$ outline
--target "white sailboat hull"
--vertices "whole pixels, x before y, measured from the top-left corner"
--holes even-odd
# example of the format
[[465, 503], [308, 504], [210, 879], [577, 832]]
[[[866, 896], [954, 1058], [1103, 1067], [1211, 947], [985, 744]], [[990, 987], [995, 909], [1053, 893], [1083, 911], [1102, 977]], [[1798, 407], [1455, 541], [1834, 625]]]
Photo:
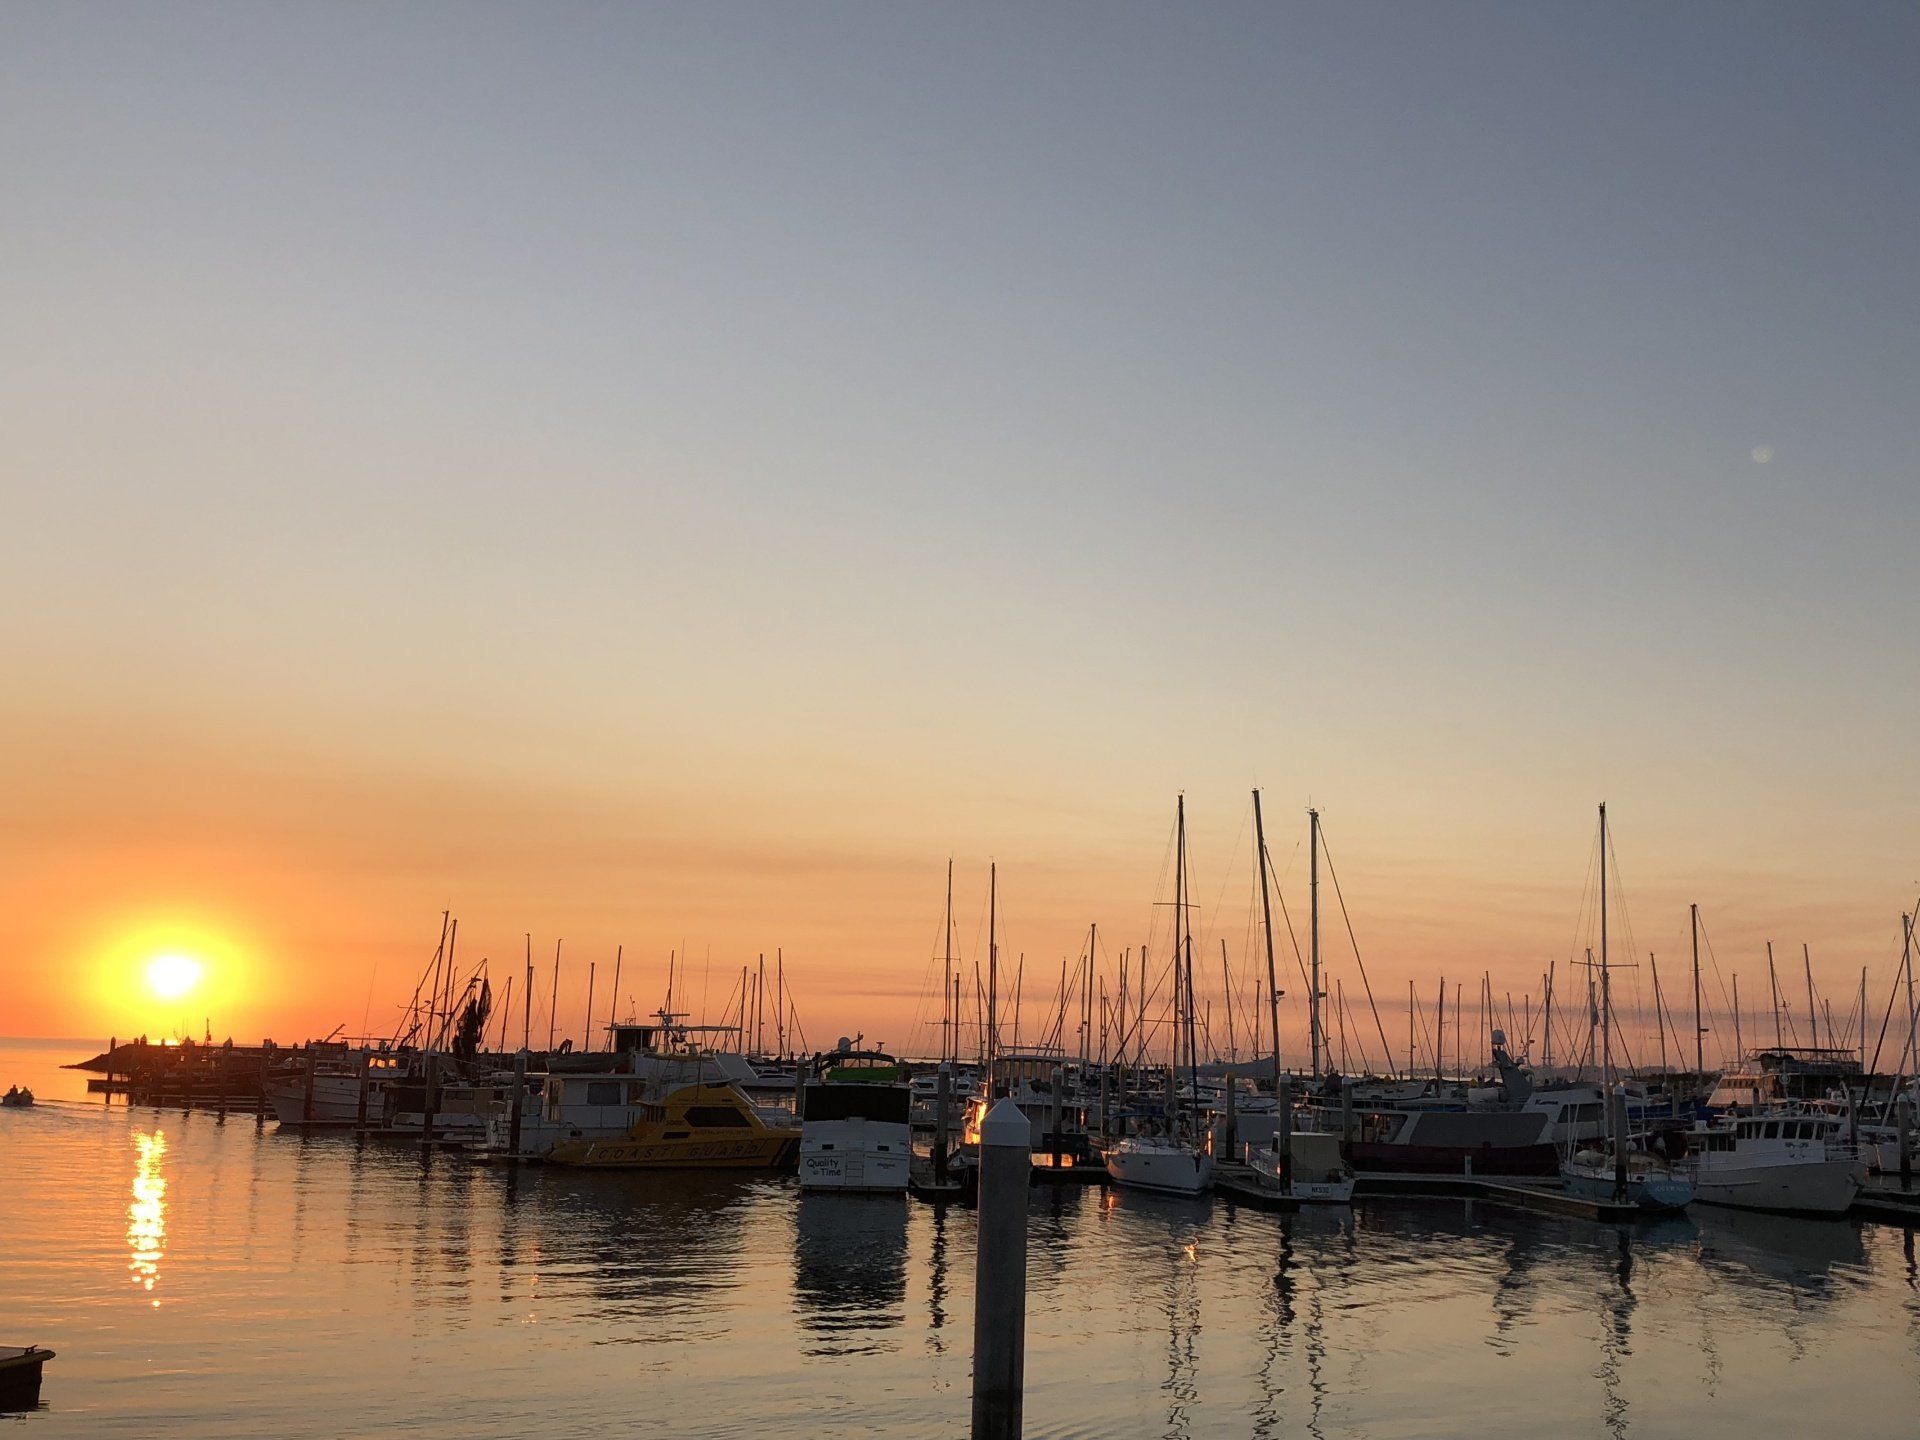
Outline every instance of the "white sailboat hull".
[[[359, 1119], [359, 1078], [354, 1075], [321, 1074], [315, 1078], [315, 1092], [310, 1118], [306, 1108], [306, 1080], [276, 1081], [268, 1085], [268, 1097], [278, 1121], [285, 1125], [335, 1128], [355, 1126]], [[371, 1123], [378, 1124], [383, 1106], [384, 1081], [369, 1079], [368, 1118]]]
[[1203, 1193], [1210, 1187], [1213, 1163], [1211, 1156], [1195, 1149], [1163, 1142], [1122, 1140], [1107, 1153], [1106, 1168], [1109, 1176], [1116, 1184], [1171, 1193], [1194, 1195]]
[[1820, 1215], [1844, 1215], [1855, 1200], [1865, 1176], [1865, 1166], [1854, 1159], [1836, 1158], [1747, 1163], [1736, 1156], [1705, 1155], [1693, 1178], [1699, 1202], [1736, 1208]]

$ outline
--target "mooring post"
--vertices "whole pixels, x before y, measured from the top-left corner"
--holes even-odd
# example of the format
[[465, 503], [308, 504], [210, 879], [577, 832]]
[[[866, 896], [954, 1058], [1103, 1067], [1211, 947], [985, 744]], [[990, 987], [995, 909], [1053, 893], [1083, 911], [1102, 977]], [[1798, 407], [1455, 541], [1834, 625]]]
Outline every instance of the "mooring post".
[[262, 1127], [270, 1105], [269, 1088], [269, 1078], [274, 1047], [272, 1040], [268, 1039], [263, 1041], [257, 1056], [258, 1084], [256, 1123], [257, 1128]]
[[1109, 1117], [1111, 1094], [1111, 1066], [1102, 1065], [1100, 1077], [1099, 1100], [1100, 1110], [1099, 1139], [1102, 1152], [1107, 1148], [1110, 1136]]
[[509, 1115], [509, 1145], [510, 1159], [516, 1164], [520, 1157], [524, 1098], [528, 1059], [527, 1051], [523, 1049], [516, 1053], [514, 1062], [512, 1099]]
[[1061, 1137], [1065, 1084], [1063, 1067], [1056, 1066], [1051, 1069], [1050, 1144], [1051, 1164], [1056, 1170], [1060, 1167], [1062, 1152]]
[[995, 1103], [981, 1124], [971, 1440], [1019, 1440], [1022, 1430], [1027, 1221], [1032, 1145], [1030, 1121], [1010, 1099], [1003, 1098]]
[[932, 1152], [933, 1173], [936, 1184], [943, 1184], [947, 1180], [952, 1072], [951, 1063], [942, 1061], [936, 1073], [935, 1130]]
[[1625, 1202], [1628, 1191], [1628, 1174], [1627, 1093], [1624, 1084], [1618, 1084], [1610, 1094], [1611, 1128], [1614, 1139], [1614, 1174], [1613, 1197], [1616, 1202]]
[[1353, 1094], [1351, 1084], [1343, 1074], [1337, 1082], [1340, 1088], [1341, 1118], [1343, 1140], [1349, 1145], [1353, 1142], [1354, 1132]]
[[1226, 1158], [1231, 1161], [1239, 1161], [1237, 1138], [1236, 1100], [1234, 1075], [1229, 1071], [1225, 1078], [1224, 1123], [1224, 1147]]
[[356, 1109], [356, 1131], [362, 1134], [366, 1131], [370, 1080], [371, 1054], [363, 1049], [360, 1056]]
[[316, 1086], [317, 1082], [315, 1058], [313, 1050], [313, 1044], [310, 1039], [305, 1046], [305, 1083], [302, 1107], [302, 1123], [304, 1128], [310, 1126], [313, 1119]]
[[114, 1055], [117, 1048], [117, 1037], [110, 1037], [107, 1055], [107, 1065], [105, 1077], [105, 1089], [103, 1095], [103, 1101], [110, 1106], [114, 1087]]
[[1896, 1102], [1895, 1113], [1898, 1138], [1898, 1150], [1900, 1185], [1903, 1193], [1911, 1189], [1912, 1167], [1911, 1126], [1912, 1122], [1912, 1101], [1904, 1095]]
[[1278, 1120], [1275, 1136], [1278, 1172], [1284, 1194], [1292, 1195], [1293, 1187], [1293, 1166], [1291, 1146], [1293, 1120], [1291, 1076], [1283, 1073], [1276, 1084]]
[[216, 1078], [218, 1087], [217, 1116], [224, 1122], [228, 1106], [228, 1051], [223, 1047], [219, 1052], [216, 1062]]

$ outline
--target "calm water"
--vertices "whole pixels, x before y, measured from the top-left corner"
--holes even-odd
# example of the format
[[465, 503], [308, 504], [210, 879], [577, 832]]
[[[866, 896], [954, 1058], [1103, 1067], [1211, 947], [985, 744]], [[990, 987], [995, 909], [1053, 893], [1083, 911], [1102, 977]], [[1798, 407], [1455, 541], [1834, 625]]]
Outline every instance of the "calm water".
[[[76, 1098], [0, 1114], [0, 1342], [53, 1345], [41, 1412], [1, 1421], [33, 1436], [635, 1435], [874, 1434], [905, 1437], [965, 1435], [971, 1343], [973, 1217], [902, 1201], [799, 1196], [786, 1180], [494, 1172], [408, 1147], [283, 1135], [248, 1118], [110, 1108]], [[1826, 1432], [1910, 1438], [1920, 1427], [1920, 1286], [1911, 1242], [1898, 1229], [1705, 1213], [1628, 1232], [1464, 1202], [1368, 1202], [1350, 1211], [1287, 1218], [1123, 1193], [1036, 1190], [1032, 1206], [1027, 1431], [1048, 1436], [1721, 1436], [1743, 1440], [1785, 1418]], [[73, 1050], [0, 1042], [0, 1086], [25, 1078], [43, 1095], [82, 1095], [82, 1078], [51, 1070]]]

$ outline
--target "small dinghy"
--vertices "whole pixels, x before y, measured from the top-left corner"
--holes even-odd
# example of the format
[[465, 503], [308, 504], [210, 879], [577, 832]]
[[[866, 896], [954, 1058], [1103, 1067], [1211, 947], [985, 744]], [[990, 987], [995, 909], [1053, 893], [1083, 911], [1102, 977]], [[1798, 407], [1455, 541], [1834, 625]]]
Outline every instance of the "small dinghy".
[[6, 1093], [0, 1097], [0, 1105], [9, 1108], [18, 1108], [31, 1107], [36, 1103], [32, 1090], [19, 1087], [9, 1087]]
[[0, 1412], [32, 1410], [38, 1405], [43, 1364], [56, 1353], [38, 1346], [23, 1347], [0, 1347]]

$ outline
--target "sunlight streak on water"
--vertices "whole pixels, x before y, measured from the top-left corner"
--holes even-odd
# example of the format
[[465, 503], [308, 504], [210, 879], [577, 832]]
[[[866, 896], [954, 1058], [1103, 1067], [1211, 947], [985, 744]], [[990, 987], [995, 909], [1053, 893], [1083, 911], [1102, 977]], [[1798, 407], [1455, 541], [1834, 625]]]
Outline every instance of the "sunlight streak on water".
[[[167, 1151], [164, 1131], [156, 1129], [150, 1133], [136, 1132], [133, 1137], [136, 1154], [136, 1169], [132, 1184], [132, 1200], [128, 1207], [127, 1239], [130, 1253], [128, 1267], [133, 1283], [149, 1294], [153, 1291], [159, 1276], [161, 1259], [166, 1243], [166, 1180], [161, 1172], [161, 1163]], [[156, 1297], [151, 1304], [157, 1309], [161, 1302]]]

